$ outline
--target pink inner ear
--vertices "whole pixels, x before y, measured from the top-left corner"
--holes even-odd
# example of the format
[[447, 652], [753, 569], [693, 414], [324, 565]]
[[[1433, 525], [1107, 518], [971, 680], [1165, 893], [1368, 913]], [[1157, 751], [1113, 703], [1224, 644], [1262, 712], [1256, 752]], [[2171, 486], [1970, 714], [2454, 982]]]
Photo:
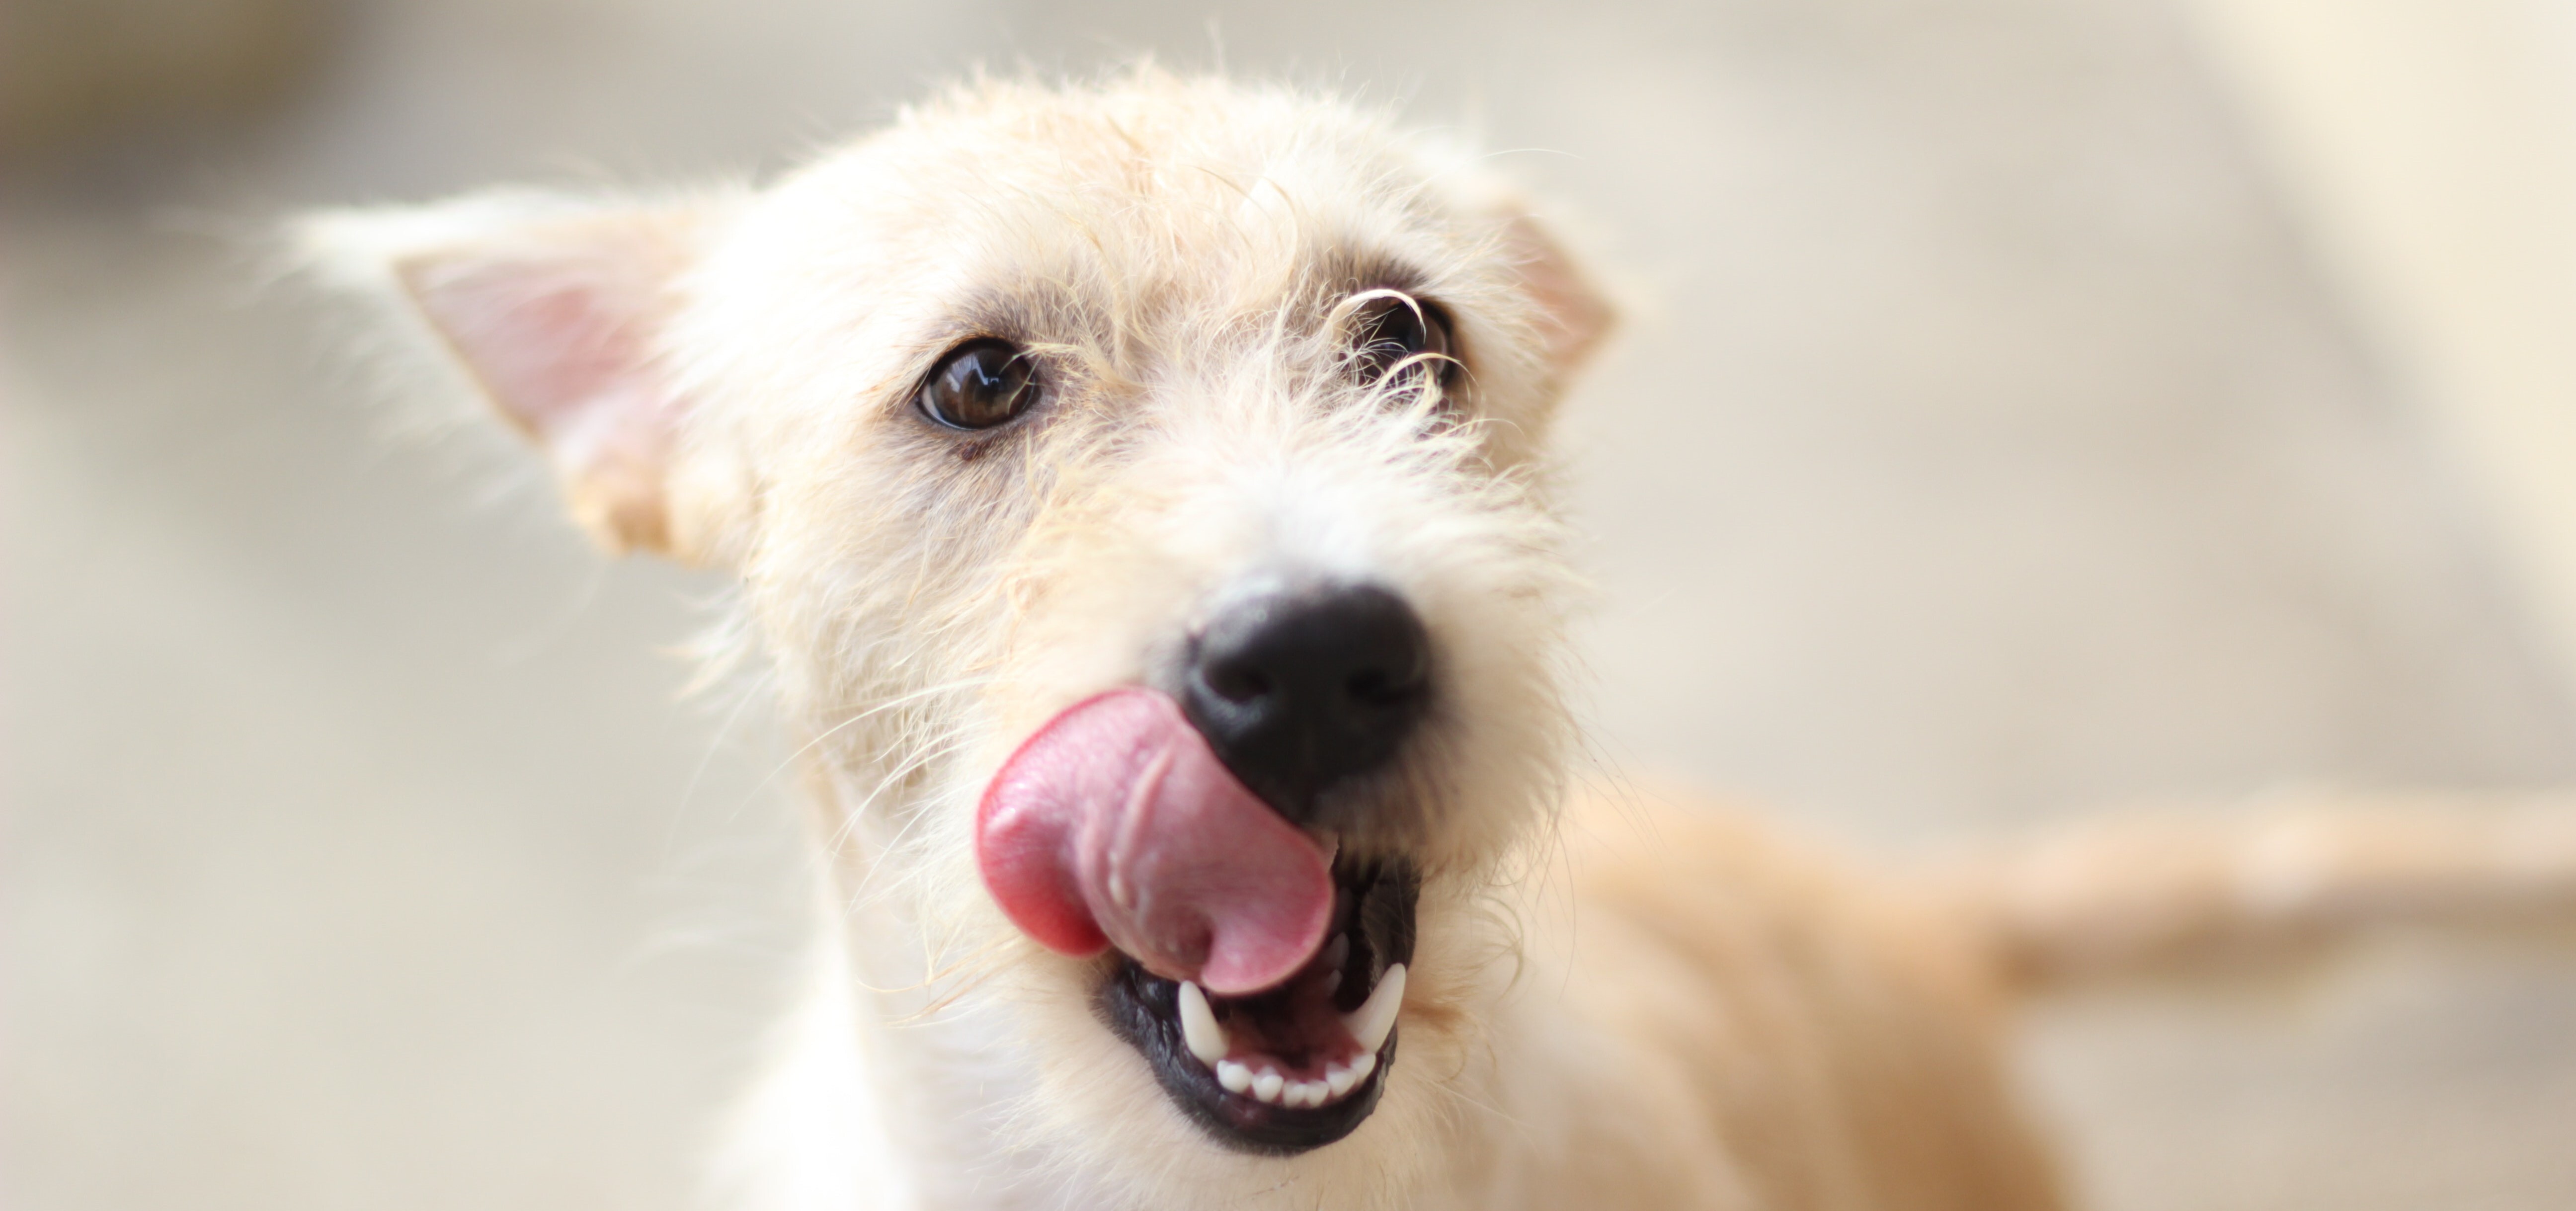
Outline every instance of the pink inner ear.
[[614, 546], [665, 547], [668, 539], [662, 494], [676, 407], [653, 363], [652, 336], [659, 309], [658, 286], [634, 269], [585, 263], [579, 258], [433, 256], [403, 267], [402, 276], [427, 316], [485, 388], [504, 416], [545, 449], [564, 481], [577, 517]]
[[505, 291], [479, 292], [469, 285], [461, 293], [488, 296], [471, 299], [466, 307], [450, 308], [451, 336], [503, 403], [533, 434], [551, 440], [611, 403], [640, 361], [641, 343], [632, 326], [606, 311], [592, 292], [574, 288], [556, 288], [521, 301], [511, 299]]
[[1531, 216], [1519, 215], [1509, 220], [1504, 241], [1518, 268], [1522, 284], [1545, 318], [1543, 335], [1550, 364], [1559, 371], [1572, 370], [1605, 338], [1615, 317], [1611, 306], [1573, 263], [1555, 239]]

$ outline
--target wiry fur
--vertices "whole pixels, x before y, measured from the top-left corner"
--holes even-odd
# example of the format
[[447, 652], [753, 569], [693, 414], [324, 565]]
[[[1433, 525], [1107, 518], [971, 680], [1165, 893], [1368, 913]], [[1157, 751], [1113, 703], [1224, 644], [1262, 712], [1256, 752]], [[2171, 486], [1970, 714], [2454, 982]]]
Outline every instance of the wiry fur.
[[[879, 1208], [2053, 1208], [2050, 1167], [2015, 1115], [1996, 1061], [1996, 1022], [2017, 968], [2010, 877], [1912, 883], [1858, 875], [1725, 817], [1585, 799], [1565, 784], [1573, 727], [1560, 698], [1568, 582], [1541, 452], [1562, 382], [1600, 337], [1608, 312], [1556, 243], [1472, 158], [1397, 133], [1380, 118], [1304, 94], [1140, 71], [1089, 89], [994, 82], [959, 91], [772, 185], [634, 205], [490, 196], [425, 211], [324, 216], [314, 243], [400, 287], [517, 426], [547, 449], [577, 516], [605, 542], [733, 568], [743, 579], [741, 641], [768, 670], [799, 754], [823, 882], [812, 992], [739, 1136], [737, 1197], [767, 1211]], [[1438, 681], [1431, 717], [1399, 766], [1336, 794], [1329, 817], [1345, 848], [1408, 854], [1424, 873], [1419, 943], [1383, 1101], [1353, 1136], [1293, 1158], [1252, 1157], [1213, 1146], [1091, 1010], [1102, 963], [1051, 954], [1011, 928], [975, 876], [971, 825], [978, 793], [1016, 743], [1072, 702], [1169, 671], [1191, 629], [1231, 595], [1275, 575], [1374, 580], [1404, 595], [1431, 633]], [[942, 432], [913, 411], [914, 387], [944, 352], [979, 336], [1009, 337], [1041, 360], [1049, 398], [1020, 423], [983, 433]], [[1351, 309], [1386, 292], [1437, 302], [1455, 322], [1460, 370], [1363, 381], [1349, 367]]]

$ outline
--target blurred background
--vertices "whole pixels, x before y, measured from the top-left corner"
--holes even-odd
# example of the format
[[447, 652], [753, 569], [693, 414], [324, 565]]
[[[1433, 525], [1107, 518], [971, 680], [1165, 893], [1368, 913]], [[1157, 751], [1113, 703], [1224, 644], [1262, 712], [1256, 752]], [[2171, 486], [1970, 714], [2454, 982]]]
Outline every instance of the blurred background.
[[[975, 64], [1083, 73], [1136, 56], [1335, 86], [1480, 138], [1503, 168], [1584, 221], [1584, 242], [1643, 305], [1570, 411], [1576, 503], [1603, 603], [1586, 639], [1604, 759], [1765, 801], [1810, 830], [1884, 854], [1941, 846], [2143, 801], [2233, 802], [2301, 786], [2511, 788], [2576, 780], [2576, 13], [2566, 0], [1703, 0], [1697, 3], [1054, 3], [996, 0], [7, 0], [0, 4], [0, 649], [6, 818], [0, 837], [0, 1201], [13, 1210], [691, 1207], [708, 1128], [781, 1000], [801, 888], [775, 749], [757, 707], [678, 697], [714, 582], [589, 554], [524, 467], [488, 441], [419, 441], [338, 348], [347, 317], [268, 283], [237, 235], [297, 206], [424, 198], [498, 181], [651, 182], [773, 171]], [[2078, 1189], [2105, 1211], [2565, 1207], [2576, 1203], [2576, 955], [2490, 940], [2386, 938], [2298, 978], [2136, 990], [2041, 1009], [2018, 1056], [2030, 1101], [2065, 1140]]]

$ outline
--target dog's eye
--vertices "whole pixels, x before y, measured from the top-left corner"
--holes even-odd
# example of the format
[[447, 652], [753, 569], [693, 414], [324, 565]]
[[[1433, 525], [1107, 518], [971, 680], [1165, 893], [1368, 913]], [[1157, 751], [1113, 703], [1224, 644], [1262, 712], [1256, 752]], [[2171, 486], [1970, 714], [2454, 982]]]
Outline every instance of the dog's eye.
[[[1454, 371], [1450, 325], [1447, 316], [1437, 304], [1391, 293], [1367, 300], [1353, 314], [1351, 324], [1355, 363], [1364, 381], [1375, 382], [1402, 365], [1408, 374], [1418, 369], [1430, 369], [1445, 385]], [[1432, 357], [1406, 365], [1407, 360], [1426, 354]]]
[[938, 363], [917, 393], [920, 410], [939, 424], [958, 429], [981, 430], [1004, 424], [1026, 411], [1041, 395], [1031, 361], [1010, 343], [996, 339], [980, 339], [957, 347]]

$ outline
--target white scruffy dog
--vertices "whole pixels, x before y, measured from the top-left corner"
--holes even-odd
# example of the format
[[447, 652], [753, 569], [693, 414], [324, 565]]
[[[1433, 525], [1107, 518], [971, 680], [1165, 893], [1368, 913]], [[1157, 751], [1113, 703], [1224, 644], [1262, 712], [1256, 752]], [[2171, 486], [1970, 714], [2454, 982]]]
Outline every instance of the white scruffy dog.
[[[1715, 814], [1581, 808], [1564, 775], [1573, 730], [1561, 701], [1568, 589], [1542, 452], [1562, 384], [1604, 333], [1609, 311], [1554, 238], [1473, 159], [1316, 96], [1138, 71], [1082, 89], [994, 83], [961, 90], [765, 188], [598, 202], [519, 193], [317, 218], [307, 232], [332, 263], [390, 287], [553, 464], [575, 517], [604, 543], [738, 572], [747, 644], [771, 670], [802, 768], [825, 886], [815, 987], [740, 1135], [741, 1198], [768, 1211], [940, 1208], [1814, 1208], [2033, 1211], [2058, 1205], [2048, 1161], [2013, 1113], [1996, 1058], [1995, 1011], [2034, 976], [2226, 932], [2249, 919], [2224, 877], [2230, 846], [2169, 837], [2143, 891], [2133, 848], [2070, 847], [1963, 884], [1854, 877]], [[2320, 841], [2291, 893], [2262, 902], [2283, 922], [2327, 889], [2384, 869]]]

